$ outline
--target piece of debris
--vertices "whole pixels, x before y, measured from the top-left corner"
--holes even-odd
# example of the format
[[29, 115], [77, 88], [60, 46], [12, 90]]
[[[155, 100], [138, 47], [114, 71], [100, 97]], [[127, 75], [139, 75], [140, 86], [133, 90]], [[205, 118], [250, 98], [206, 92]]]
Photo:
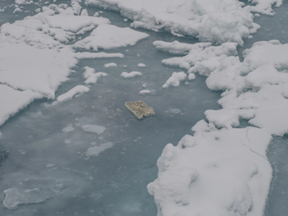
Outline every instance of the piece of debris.
[[141, 119], [150, 115], [156, 114], [155, 113], [152, 107], [150, 107], [142, 101], [135, 101], [133, 102], [126, 102], [125, 105], [138, 119]]

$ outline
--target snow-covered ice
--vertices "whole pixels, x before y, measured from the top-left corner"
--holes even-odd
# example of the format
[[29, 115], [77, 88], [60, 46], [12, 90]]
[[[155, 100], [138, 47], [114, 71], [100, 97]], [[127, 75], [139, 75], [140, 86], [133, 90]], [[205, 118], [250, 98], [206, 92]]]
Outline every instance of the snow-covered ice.
[[147, 66], [143, 63], [139, 63], [138, 66], [138, 67], [143, 68]]
[[138, 71], [133, 71], [131, 72], [122, 72], [121, 75], [123, 78], [132, 78], [138, 76], [142, 76], [142, 73]]
[[136, 28], [140, 27], [157, 31], [162, 30], [170, 31], [172, 34], [180, 36], [184, 35], [196, 37], [203, 41], [210, 41], [214, 43], [221, 43], [229, 41], [236, 42], [243, 45], [243, 41], [242, 38], [247, 38], [251, 33], [255, 33], [260, 26], [253, 22], [253, 17], [249, 7], [243, 7], [244, 4], [236, 0], [193, 0], [189, 1], [183, 0], [179, 1], [173, 0], [161, 1], [163, 0], [139, 0], [135, 1], [125, 0], [86, 0], [86, 5], [92, 5], [119, 11], [124, 16], [134, 21], [131, 26]]
[[109, 63], [107, 63], [103, 66], [106, 68], [113, 67], [117, 67], [117, 64], [113, 62]]
[[187, 76], [186, 73], [185, 74], [182, 70], [181, 72], [173, 72], [171, 76], [165, 83], [165, 84], [161, 87], [166, 88], [170, 86], [174, 86], [175, 87], [179, 86], [181, 81], [185, 80]]
[[67, 92], [57, 97], [57, 102], [62, 102], [73, 98], [74, 97], [82, 94], [89, 91], [90, 90], [87, 86], [79, 85], [77, 86], [76, 86]]
[[116, 26], [112, 25], [99, 25], [96, 29], [92, 31], [90, 35], [84, 39], [79, 41], [75, 43], [74, 48], [79, 48], [88, 50], [91, 49], [95, 51], [99, 50], [100, 49], [110, 49], [120, 47], [125, 47], [129, 45], [134, 45], [140, 40], [145, 38], [149, 36], [148, 34], [136, 31], [130, 28], [120, 28]]
[[103, 72], [95, 72], [95, 69], [93, 68], [91, 68], [87, 66], [83, 68], [85, 69], [85, 71], [83, 75], [85, 79], [86, 79], [84, 83], [87, 84], [92, 84], [97, 82], [97, 81], [100, 77], [104, 77], [107, 76], [107, 73]]
[[152, 92], [151, 91], [147, 89], [144, 89], [140, 91], [139, 94], [142, 95], [151, 94]]

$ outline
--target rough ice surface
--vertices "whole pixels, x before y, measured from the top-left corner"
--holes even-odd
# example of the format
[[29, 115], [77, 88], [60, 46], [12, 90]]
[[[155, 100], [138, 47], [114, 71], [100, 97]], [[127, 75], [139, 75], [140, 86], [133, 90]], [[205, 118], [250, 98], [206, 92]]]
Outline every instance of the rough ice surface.
[[249, 2], [253, 2], [251, 3], [256, 5], [251, 6], [251, 11], [261, 13], [267, 15], [273, 15], [275, 14], [272, 8], [272, 5], [275, 5], [277, 7], [281, 6], [283, 1], [284, 0], [249, 0]]
[[[283, 135], [288, 133], [287, 104], [287, 83], [288, 49], [287, 44], [282, 44], [277, 40], [257, 42], [249, 49], [243, 51], [244, 61], [242, 62], [235, 55], [235, 46], [231, 44], [216, 47], [210, 46], [198, 51], [198, 55], [193, 53], [200, 48], [191, 49], [186, 56], [163, 60], [164, 64], [174, 65], [182, 68], [186, 67], [190, 72], [197, 72], [208, 76], [206, 83], [211, 90], [222, 90], [221, 98], [218, 102], [223, 109], [204, 111], [208, 122], [201, 121], [193, 127], [194, 137], [186, 135], [175, 148], [171, 143], [167, 145], [158, 161], [158, 178], [152, 183], [148, 185], [148, 190], [154, 197], [157, 204], [159, 215], [172, 215], [179, 214], [183, 215], [198, 214], [208, 214], [231, 215], [235, 213], [241, 215], [263, 215], [266, 200], [272, 175], [271, 166], [266, 157], [266, 151], [272, 135]], [[233, 129], [239, 125], [239, 118], [248, 119], [250, 123], [258, 127], [247, 127], [243, 129]], [[223, 146], [218, 150], [222, 152], [216, 153], [216, 142]], [[204, 58], [199, 58], [205, 50], [209, 55]], [[237, 166], [237, 174], [230, 175]], [[202, 161], [207, 166], [207, 170], [201, 165]], [[203, 207], [209, 202], [209, 210]], [[216, 173], [221, 173], [218, 182]], [[218, 167], [227, 171], [217, 171]], [[230, 189], [228, 182], [234, 183]], [[247, 179], [241, 178], [248, 175]]]
[[253, 22], [253, 17], [249, 7], [243, 7], [243, 3], [235, 0], [195, 0], [189, 1], [183, 0], [179, 1], [171, 0], [164, 1], [158, 0], [139, 0], [135, 1], [125, 0], [86, 0], [86, 4], [89, 5], [98, 6], [119, 11], [123, 15], [135, 21], [130, 25], [137, 28], [139, 27], [157, 31], [162, 30], [170, 31], [172, 34], [180, 36], [183, 35], [196, 37], [203, 41], [210, 41], [214, 43], [221, 43], [229, 41], [236, 42], [243, 45], [243, 41], [242, 38], [247, 38], [251, 33], [255, 33], [260, 26]]
[[138, 93], [142, 95], [150, 94], [152, 92], [150, 90], [146, 89], [142, 90]]

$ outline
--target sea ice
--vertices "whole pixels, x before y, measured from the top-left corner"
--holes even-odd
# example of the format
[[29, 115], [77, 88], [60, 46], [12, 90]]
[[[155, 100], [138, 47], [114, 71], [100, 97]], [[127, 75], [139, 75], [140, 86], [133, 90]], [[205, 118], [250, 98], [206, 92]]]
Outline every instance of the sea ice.
[[70, 132], [74, 131], [74, 126], [73, 128], [72, 124], [70, 124], [68, 125], [62, 129], [62, 131], [67, 133]]
[[143, 89], [145, 90], [142, 90], [138, 93], [142, 95], [151, 94], [151, 91], [147, 89]]
[[107, 73], [101, 72], [95, 72], [95, 69], [91, 68], [87, 66], [83, 68], [85, 69], [85, 71], [83, 75], [85, 79], [86, 79], [84, 83], [87, 84], [92, 84], [97, 82], [98, 78], [102, 77], [107, 76]]
[[112, 25], [99, 25], [96, 29], [92, 31], [90, 35], [84, 39], [79, 41], [74, 44], [74, 48], [79, 48], [88, 50], [91, 49], [95, 51], [99, 50], [100, 49], [110, 49], [120, 47], [125, 47], [129, 45], [134, 45], [140, 40], [145, 38], [149, 36], [148, 34], [136, 31], [130, 28], [122, 28]]
[[134, 71], [130, 72], [122, 72], [121, 75], [122, 77], [127, 78], [132, 78], [136, 76], [142, 76], [142, 73], [138, 71]]
[[138, 66], [139, 67], [143, 68], [147, 66], [143, 63], [139, 63]]
[[113, 62], [109, 63], [108, 63], [103, 66], [106, 68], [113, 67], [117, 67], [117, 64]]
[[83, 125], [81, 126], [84, 131], [93, 133], [97, 133], [98, 135], [104, 132], [106, 128], [102, 126], [91, 124], [86, 124], [88, 125]]
[[93, 5], [119, 11], [124, 16], [134, 21], [131, 26], [134, 27], [139, 27], [157, 31], [162, 30], [170, 31], [173, 35], [181, 36], [183, 35], [196, 37], [203, 41], [208, 41], [221, 44], [221, 43], [229, 41], [236, 42], [243, 46], [243, 42], [242, 38], [247, 38], [251, 33], [255, 33], [260, 26], [253, 22], [253, 17], [249, 7], [244, 7], [244, 4], [236, 0], [193, 0], [189, 1], [183, 0], [169, 0], [165, 1], [159, 0], [139, 0], [135, 1], [127, 0], [86, 0], [86, 5]]
[[113, 143], [109, 142], [105, 143], [103, 143], [99, 145], [94, 146], [87, 149], [86, 154], [86, 156], [97, 156], [102, 152], [109, 148], [113, 147]]
[[84, 93], [89, 91], [90, 89], [88, 87], [81, 85], [77, 85], [79, 86], [76, 86], [67, 92], [57, 97], [57, 102], [61, 102], [71, 99], [75, 96], [80, 95]]
[[173, 72], [171, 76], [162, 87], [165, 88], [166, 88], [172, 85], [172, 86], [176, 87], [179, 86], [181, 81], [185, 80], [187, 76], [185, 72], [184, 74], [183, 70], [182, 72]]

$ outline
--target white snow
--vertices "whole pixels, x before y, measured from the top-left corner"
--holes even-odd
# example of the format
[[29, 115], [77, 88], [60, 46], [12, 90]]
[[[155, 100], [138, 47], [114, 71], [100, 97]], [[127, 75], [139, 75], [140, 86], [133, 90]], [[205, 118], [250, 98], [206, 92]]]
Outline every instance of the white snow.
[[125, 47], [129, 45], [134, 45], [140, 40], [145, 38], [149, 36], [148, 34], [140, 32], [133, 30], [132, 29], [127, 27], [125, 28], [121, 28], [116, 26], [110, 25], [99, 25], [96, 29], [92, 31], [90, 35], [84, 39], [79, 41], [74, 44], [74, 48], [78, 48], [82, 49], [98, 51], [100, 49], [110, 49], [120, 47]]
[[188, 78], [188, 80], [194, 80], [196, 78], [194, 73], [189, 73]]
[[139, 63], [138, 66], [138, 67], [143, 68], [147, 66], [143, 63]]
[[134, 71], [130, 72], [122, 72], [121, 75], [122, 77], [127, 78], [132, 78], [136, 76], [142, 76], [142, 73], [138, 71]]
[[260, 13], [268, 15], [274, 15], [275, 13], [272, 8], [272, 5], [278, 7], [282, 5], [283, 0], [248, 0], [251, 2], [256, 5], [251, 6], [251, 11]]
[[79, 53], [74, 53], [75, 58], [80, 59], [86, 59], [103, 58], [122, 58], [125, 56], [121, 53], [110, 53], [100, 52], [96, 53], [84, 52], [77, 52]]
[[84, 131], [93, 133], [97, 133], [98, 135], [104, 132], [106, 128], [102, 126], [91, 124], [86, 124], [88, 125], [83, 125], [81, 126]]
[[188, 52], [188, 54], [182, 57], [175, 57], [167, 59], [162, 60], [162, 63], [169, 66], [177, 66], [184, 69], [188, 70], [189, 73], [193, 73], [197, 72], [202, 75], [208, 75], [212, 71], [218, 67], [223, 59], [227, 58], [227, 56], [233, 56], [237, 54], [237, 44], [229, 42], [221, 44], [220, 46], [213, 46], [209, 43], [197, 43], [187, 47], [185, 43], [182, 44], [176, 41], [169, 43], [168, 42], [162, 43], [161, 40], [153, 43], [157, 49], [171, 53], [179, 53], [184, 54]]
[[102, 152], [109, 148], [113, 147], [113, 143], [109, 142], [105, 143], [103, 143], [99, 145], [94, 146], [87, 149], [86, 154], [86, 156], [97, 156]]
[[109, 63], [108, 63], [103, 66], [106, 68], [113, 67], [117, 67], [117, 64], [113, 62]]
[[67, 92], [57, 97], [57, 102], [61, 102], [71, 99], [75, 96], [80, 95], [84, 93], [89, 91], [90, 89], [87, 87], [82, 85], [78, 85], [76, 86]]
[[[272, 175], [271, 166], [266, 156], [266, 151], [272, 135], [281, 135], [288, 134], [288, 44], [282, 44], [276, 40], [266, 42], [256, 42], [251, 48], [243, 51], [244, 61], [242, 62], [235, 55], [237, 54], [235, 44], [225, 43], [220, 46], [196, 47], [192, 48], [186, 56], [163, 60], [164, 63], [185, 68], [192, 72], [197, 72], [208, 77], [205, 84], [212, 90], [222, 90], [221, 98], [218, 102], [223, 108], [218, 110], [207, 110], [205, 114], [208, 122], [201, 120], [191, 129], [195, 132], [194, 136], [185, 135], [176, 147], [171, 144], [167, 145], [158, 161], [159, 174], [156, 180], [148, 186], [149, 193], [153, 195], [158, 208], [158, 214], [163, 216], [176, 215], [231, 215], [262, 216], [264, 212], [265, 204]], [[239, 118], [247, 119], [252, 124], [258, 127], [232, 128], [239, 125]], [[173, 50], [166, 49], [165, 51], [173, 53]], [[179, 46], [174, 49], [179, 50]]]
[[272, 171], [271, 167], [265, 156], [265, 149], [269, 143], [271, 136], [260, 129], [250, 127], [245, 129], [218, 130], [212, 131], [197, 130], [194, 136], [188, 135], [184, 136], [177, 146], [169, 144], [165, 147], [162, 154], [157, 163], [158, 167], [158, 176], [156, 180], [148, 185], [148, 190], [150, 194], [154, 196], [158, 211], [158, 215], [168, 216], [177, 215], [234, 215], [259, 216], [263, 215], [266, 198], [268, 194]]
[[183, 35], [196, 37], [203, 41], [209, 41], [215, 43], [221, 43], [229, 41], [236, 42], [243, 46], [243, 42], [242, 38], [247, 38], [251, 33], [255, 33], [260, 26], [253, 22], [253, 17], [249, 7], [243, 7], [245, 3], [242, 3], [237, 0], [193, 0], [189, 1], [183, 0], [165, 0], [167, 1], [158, 0], [86, 0], [86, 4], [92, 5], [119, 11], [124, 16], [134, 21], [131, 26], [136, 28], [140, 27], [157, 31], [162, 30], [170, 31], [173, 35], [181, 36]]
[[187, 76], [186, 73], [185, 74], [182, 70], [181, 72], [173, 72], [171, 76], [162, 87], [165, 88], [167, 88], [172, 85], [172, 86], [176, 87], [179, 86], [181, 81], [185, 80]]
[[91, 84], [96, 83], [99, 78], [102, 77], [107, 76], [107, 73], [101, 72], [97, 72], [96, 74], [95, 69], [91, 68], [87, 66], [83, 68], [85, 69], [85, 71], [83, 75], [85, 79], [86, 79], [84, 83], [87, 84]]
[[0, 125], [2, 125], [9, 117], [14, 115], [15, 114], [20, 110], [24, 108], [30, 103], [34, 100], [43, 97], [40, 93], [34, 92], [30, 90], [20, 91], [14, 89], [6, 85], [0, 84], [0, 102], [1, 106], [0, 113]]

